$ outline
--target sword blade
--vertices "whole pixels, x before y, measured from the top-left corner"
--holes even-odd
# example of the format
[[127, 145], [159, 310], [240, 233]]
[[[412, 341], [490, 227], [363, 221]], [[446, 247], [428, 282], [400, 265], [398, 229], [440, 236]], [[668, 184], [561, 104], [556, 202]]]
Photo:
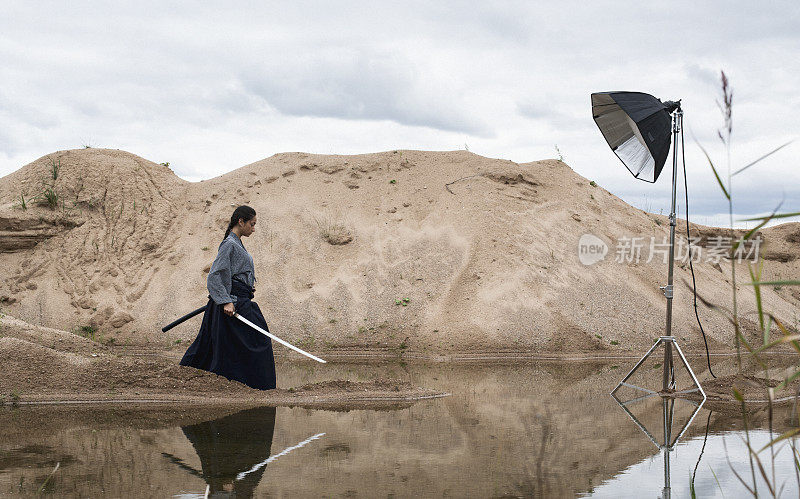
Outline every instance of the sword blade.
[[326, 363], [326, 361], [307, 352], [281, 339], [256, 325], [250, 321], [246, 319], [237, 313], [235, 313], [234, 317], [258, 331], [263, 334], [285, 346], [295, 351], [312, 359], [321, 363]]

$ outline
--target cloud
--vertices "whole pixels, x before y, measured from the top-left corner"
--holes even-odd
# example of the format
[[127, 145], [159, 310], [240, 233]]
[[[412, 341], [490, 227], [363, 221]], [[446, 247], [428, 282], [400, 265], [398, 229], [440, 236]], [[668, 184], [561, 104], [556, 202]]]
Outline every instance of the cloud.
[[[635, 185], [604, 142], [591, 119], [588, 96], [592, 91], [639, 90], [667, 99], [683, 98], [691, 195], [697, 209], [717, 213], [715, 182], [689, 131], [718, 158], [725, 157], [715, 133], [722, 124], [717, 106], [719, 69], [729, 73], [734, 89], [734, 162], [747, 161], [800, 134], [796, 117], [800, 111], [800, 61], [791, 55], [800, 52], [800, 6], [794, 2], [763, 4], [739, 1], [724, 4], [680, 1], [662, 5], [630, 4], [625, 9], [609, 8], [608, 2], [509, 2], [466, 7], [461, 2], [374, 2], [368, 9], [360, 2], [343, 1], [282, 4], [242, 1], [223, 8], [194, 2], [165, 3], [145, 0], [135, 5], [10, 2], [0, 22], [0, 176], [54, 150], [78, 147], [87, 140], [97, 146], [125, 149], [160, 162], [168, 160], [180, 175], [209, 178], [258, 159], [286, 150], [348, 154], [402, 148], [445, 150], [463, 147], [465, 141], [476, 154], [525, 162], [555, 156], [554, 143], [577, 172], [628, 200], [665, 191], [663, 186]], [[772, 210], [756, 192], [786, 192], [787, 205], [797, 209], [799, 177], [790, 159], [800, 145], [795, 144], [738, 184], [739, 213]]]
[[457, 82], [439, 77], [432, 71], [428, 73], [423, 65], [399, 53], [347, 48], [322, 49], [311, 53], [293, 54], [289, 57], [270, 60], [265, 65], [252, 67], [240, 73], [239, 78], [245, 90], [259, 97], [285, 115], [296, 116], [329, 117], [350, 120], [390, 120], [400, 124], [481, 135], [490, 133], [485, 122], [470, 113], [471, 108]]
[[720, 80], [720, 70], [716, 68], [712, 68], [696, 63], [684, 63], [684, 69], [688, 77], [712, 88], [716, 89]]
[[519, 114], [526, 118], [539, 121], [553, 128], [565, 131], [585, 130], [591, 122], [591, 113], [585, 110], [581, 114], [572, 113], [570, 109], [561, 110], [559, 101], [549, 101], [545, 98], [539, 101], [526, 101], [517, 103], [517, 109]]

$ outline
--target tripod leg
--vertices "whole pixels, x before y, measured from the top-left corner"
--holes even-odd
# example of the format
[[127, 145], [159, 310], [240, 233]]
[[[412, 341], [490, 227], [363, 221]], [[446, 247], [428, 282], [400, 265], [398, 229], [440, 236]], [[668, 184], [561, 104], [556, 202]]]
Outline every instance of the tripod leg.
[[706, 395], [700, 383], [697, 379], [695, 374], [689, 365], [682, 351], [676, 341], [675, 346], [679, 356], [683, 364], [689, 373], [693, 381], [702, 395], [705, 402]]
[[611, 393], [613, 395], [635, 372], [646, 360], [658, 346], [664, 340], [659, 339], [641, 359], [637, 363], [631, 370], [619, 383], [614, 389]]

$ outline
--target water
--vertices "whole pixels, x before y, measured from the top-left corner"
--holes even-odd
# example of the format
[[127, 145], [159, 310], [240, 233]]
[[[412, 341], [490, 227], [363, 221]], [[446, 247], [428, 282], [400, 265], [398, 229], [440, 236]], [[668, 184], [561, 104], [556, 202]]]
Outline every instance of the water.
[[[21, 407], [0, 409], [0, 496], [30, 496], [39, 493], [70, 497], [204, 497], [295, 497], [299, 496], [396, 497], [577, 497], [662, 497], [664, 483], [663, 454], [609, 395], [627, 364], [542, 362], [516, 365], [428, 365], [286, 364], [279, 366], [281, 387], [336, 378], [363, 380], [389, 376], [411, 380], [414, 384], [453, 393], [450, 397], [380, 410], [329, 411], [290, 407], [248, 409], [144, 406]], [[694, 481], [699, 496], [741, 497], [747, 493], [731, 470], [731, 466], [749, 481], [750, 469], [742, 443], [742, 419], [701, 409], [670, 455], [672, 497], [688, 497], [691, 477], [705, 440], [705, 447]], [[659, 397], [630, 408], [656, 439], [663, 437], [663, 413]], [[775, 460], [776, 482], [786, 483], [785, 498], [799, 494], [789, 449], [784, 445]], [[674, 437], [696, 407], [681, 402], [674, 407]], [[763, 424], [753, 423], [761, 428], [749, 435], [758, 449], [770, 438]], [[775, 426], [785, 429], [791, 416], [784, 410], [775, 416]], [[766, 450], [762, 455], [765, 465], [772, 463]], [[763, 482], [758, 491], [767, 496]]]
[[[690, 484], [694, 473], [695, 496], [703, 498], [744, 497], [751, 495], [734, 475], [734, 470], [745, 480], [748, 486], [752, 487], [752, 477], [747, 459], [747, 448], [744, 442], [746, 435], [744, 431], [732, 431], [721, 434], [693, 438], [678, 444], [670, 456], [672, 497], [690, 497]], [[607, 498], [634, 497], [663, 497], [663, 455], [656, 454], [628, 467], [612, 479], [602, 484], [584, 497]], [[778, 452], [775, 461], [775, 480], [772, 476], [772, 461], [767, 450], [763, 455], [765, 470], [771, 483], [777, 482], [783, 497], [798, 497], [797, 480], [788, 448]], [[768, 431], [757, 430], [749, 433], [751, 446], [759, 450], [771, 440]], [[771, 497], [768, 487], [757, 470], [756, 478], [757, 492], [765, 497]], [[696, 463], [705, 442], [703, 458]]]

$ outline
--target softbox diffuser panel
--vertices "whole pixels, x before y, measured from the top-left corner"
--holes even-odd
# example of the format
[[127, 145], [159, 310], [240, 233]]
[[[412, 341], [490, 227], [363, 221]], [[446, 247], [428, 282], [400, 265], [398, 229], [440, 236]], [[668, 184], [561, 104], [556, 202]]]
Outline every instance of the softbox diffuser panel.
[[669, 152], [671, 137], [671, 117], [664, 104], [658, 99], [648, 94], [636, 92], [605, 92], [591, 94], [593, 118], [610, 147], [628, 169], [636, 178], [655, 183], [662, 170]]

